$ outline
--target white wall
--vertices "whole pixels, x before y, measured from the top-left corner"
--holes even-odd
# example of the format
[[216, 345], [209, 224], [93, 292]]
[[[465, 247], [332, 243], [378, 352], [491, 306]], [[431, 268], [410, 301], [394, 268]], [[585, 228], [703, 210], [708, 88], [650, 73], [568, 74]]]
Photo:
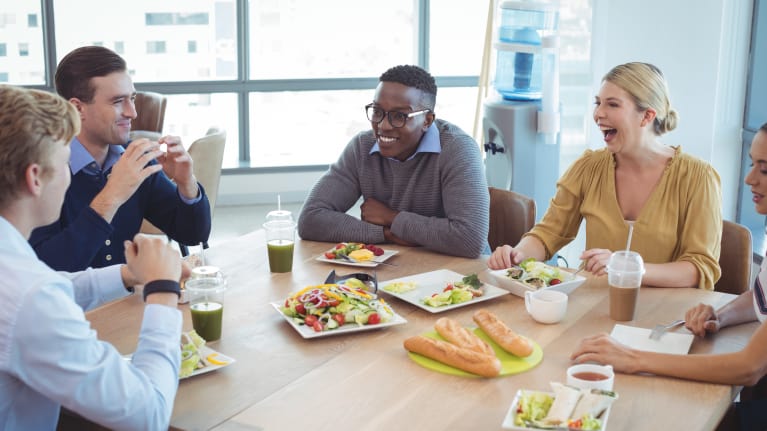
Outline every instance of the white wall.
[[[683, 150], [710, 162], [721, 175], [723, 195], [723, 217], [731, 220], [735, 218], [738, 196], [741, 142], [753, 0], [594, 0], [594, 9], [592, 49], [592, 75], [595, 95], [604, 73], [616, 65], [632, 61], [642, 61], [654, 64], [660, 68], [668, 81], [672, 106], [680, 115], [679, 127], [661, 138], [663, 142], [672, 145], [682, 145]], [[597, 147], [603, 146], [596, 135], [589, 140]], [[594, 135], [595, 128], [588, 132]]]

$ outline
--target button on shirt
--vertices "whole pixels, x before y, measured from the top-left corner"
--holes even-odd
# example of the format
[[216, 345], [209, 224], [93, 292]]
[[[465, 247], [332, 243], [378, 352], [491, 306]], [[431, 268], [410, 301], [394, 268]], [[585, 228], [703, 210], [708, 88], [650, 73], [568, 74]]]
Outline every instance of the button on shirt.
[[111, 344], [98, 340], [82, 311], [126, 295], [118, 266], [87, 270], [79, 273], [56, 273], [38, 259], [29, 244], [8, 220], [0, 217], [0, 317], [0, 429], [37, 430], [55, 430], [61, 405], [89, 419], [113, 429], [167, 429], [178, 384], [179, 347], [182, 319], [179, 309], [154, 304], [145, 306], [139, 345], [131, 363], [125, 361]]

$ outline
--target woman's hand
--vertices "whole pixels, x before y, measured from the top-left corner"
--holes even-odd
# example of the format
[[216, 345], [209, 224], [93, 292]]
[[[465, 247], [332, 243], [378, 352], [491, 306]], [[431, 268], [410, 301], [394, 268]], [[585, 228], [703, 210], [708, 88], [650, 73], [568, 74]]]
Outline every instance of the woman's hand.
[[487, 264], [490, 269], [496, 270], [509, 268], [517, 264], [526, 258], [526, 257], [523, 251], [514, 248], [508, 245], [502, 245], [504, 246], [497, 247], [488, 260]]
[[613, 251], [606, 249], [590, 249], [583, 252], [580, 258], [584, 263], [584, 269], [596, 276], [606, 275], [606, 266]]
[[639, 371], [638, 365], [639, 363], [637, 352], [633, 349], [618, 342], [607, 334], [603, 333], [582, 339], [575, 351], [571, 354], [570, 359], [576, 363], [596, 362], [602, 364], [610, 364], [616, 372], [629, 373], [635, 373]]
[[696, 335], [702, 337], [703, 337], [708, 333], [717, 333], [721, 326], [719, 319], [713, 307], [709, 305], [701, 303], [687, 311], [685, 315], [685, 327]]

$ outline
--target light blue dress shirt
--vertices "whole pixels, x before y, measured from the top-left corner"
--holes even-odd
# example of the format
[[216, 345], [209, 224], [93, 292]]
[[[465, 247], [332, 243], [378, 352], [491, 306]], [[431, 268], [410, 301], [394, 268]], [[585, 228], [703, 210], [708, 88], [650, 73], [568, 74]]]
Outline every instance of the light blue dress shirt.
[[55, 430], [58, 422], [60, 405], [90, 420], [113, 429], [140, 430], [167, 430], [178, 385], [182, 317], [178, 309], [156, 304], [146, 306], [136, 351], [130, 363], [110, 344], [99, 340], [84, 315], [84, 310], [126, 295], [119, 273], [119, 266], [88, 270], [71, 274], [55, 272], [38, 259], [33, 250], [17, 229], [0, 216], [0, 332], [0, 430]]
[[[433, 122], [432, 124], [423, 135], [414, 154], [407, 158], [405, 161], [408, 161], [414, 158], [418, 153], [441, 153], [441, 146], [439, 132]], [[368, 154], [380, 153], [380, 148], [377, 140]], [[390, 160], [399, 161], [395, 158], [389, 158]]]

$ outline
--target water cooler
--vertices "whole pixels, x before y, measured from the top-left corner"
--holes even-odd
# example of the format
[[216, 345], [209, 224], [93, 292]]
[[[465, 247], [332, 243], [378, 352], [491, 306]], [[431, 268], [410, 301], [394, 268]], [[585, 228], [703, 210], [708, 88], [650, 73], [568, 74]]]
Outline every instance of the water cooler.
[[556, 190], [556, 184], [559, 174], [560, 124], [558, 34], [558, 7], [556, 3], [537, 1], [503, 1], [500, 5], [500, 20], [495, 39], [496, 64], [493, 86], [497, 93], [483, 102], [483, 141], [486, 175], [489, 186], [515, 191], [531, 197], [535, 200], [537, 209], [536, 219], [540, 220]]

